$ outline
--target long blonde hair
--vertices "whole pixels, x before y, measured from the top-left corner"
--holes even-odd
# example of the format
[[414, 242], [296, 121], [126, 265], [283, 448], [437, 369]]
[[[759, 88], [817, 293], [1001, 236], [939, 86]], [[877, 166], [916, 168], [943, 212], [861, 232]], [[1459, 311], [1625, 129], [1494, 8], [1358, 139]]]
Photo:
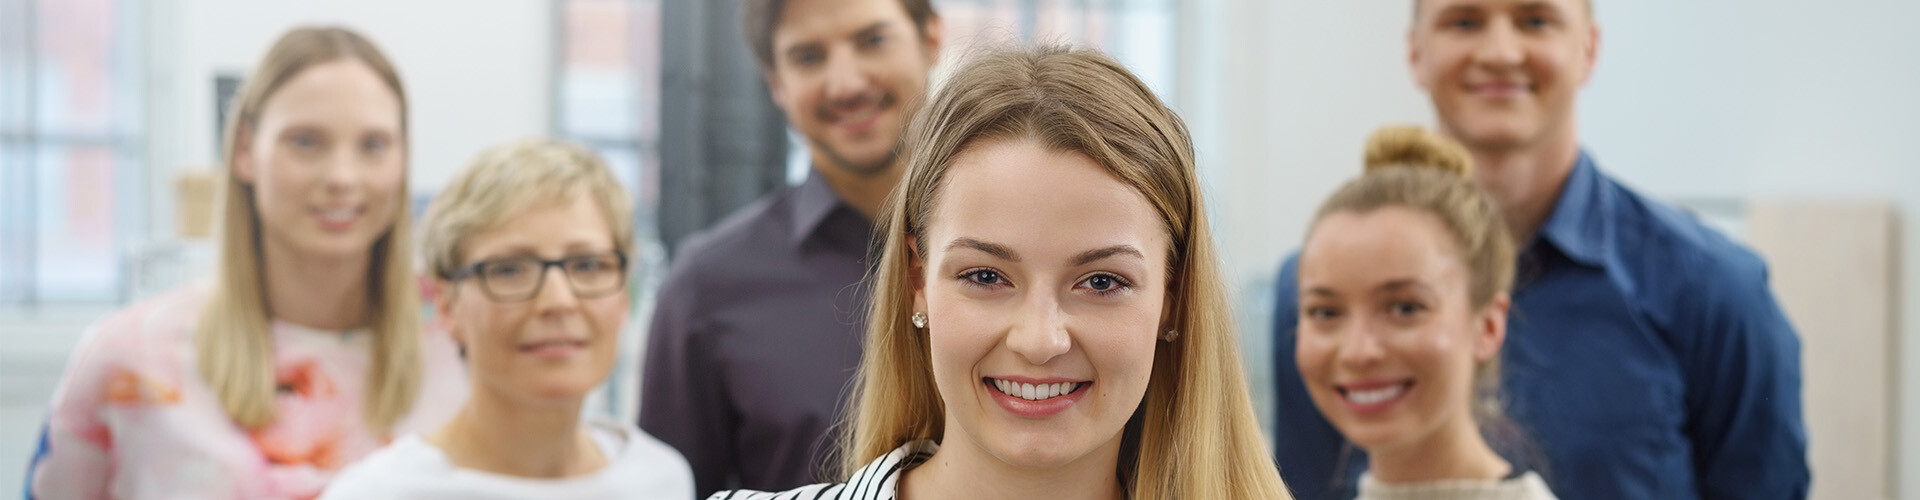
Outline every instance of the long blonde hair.
[[[194, 339], [199, 372], [207, 380], [223, 410], [242, 428], [256, 430], [269, 425], [276, 416], [274, 356], [265, 291], [260, 222], [254, 191], [234, 174], [233, 164], [244, 139], [251, 139], [266, 101], [285, 83], [310, 66], [343, 59], [358, 60], [373, 70], [397, 97], [401, 107], [401, 142], [408, 140], [405, 94], [398, 73], [381, 51], [362, 35], [338, 27], [304, 27], [291, 30], [276, 42], [244, 84], [226, 125], [223, 162], [227, 172], [220, 194], [219, 263], [210, 297], [203, 310]], [[408, 237], [409, 213], [402, 202], [388, 231], [374, 243], [368, 268], [366, 297], [371, 305], [374, 347], [363, 407], [363, 417], [375, 432], [385, 432], [411, 409], [421, 381], [421, 311]], [[400, 192], [407, 193], [404, 179]]]
[[908, 169], [877, 221], [878, 261], [864, 354], [841, 439], [841, 473], [847, 475], [905, 442], [942, 436], [945, 412], [931, 372], [930, 344], [910, 326], [912, 282], [910, 243], [927, 249], [921, 238], [953, 157], [969, 145], [989, 138], [1028, 137], [1055, 149], [1082, 153], [1143, 194], [1160, 215], [1173, 244], [1168, 263], [1172, 280], [1167, 327], [1179, 336], [1155, 350], [1151, 377], [1140, 411], [1128, 422], [1127, 443], [1116, 472], [1135, 499], [1288, 499], [1255, 418], [1199, 186], [1191, 141], [1183, 122], [1122, 65], [1094, 51], [1061, 47], [986, 50], [966, 63], [911, 123], [907, 137]]

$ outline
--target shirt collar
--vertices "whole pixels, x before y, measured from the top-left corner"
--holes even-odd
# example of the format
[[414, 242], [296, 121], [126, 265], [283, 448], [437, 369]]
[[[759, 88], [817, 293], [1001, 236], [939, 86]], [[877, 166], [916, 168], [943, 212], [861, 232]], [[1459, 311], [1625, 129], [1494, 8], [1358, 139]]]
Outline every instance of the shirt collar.
[[1583, 149], [1579, 154], [1551, 214], [1540, 230], [1538, 239], [1552, 245], [1569, 258], [1580, 263], [1593, 266], [1602, 266], [1607, 249], [1612, 243], [1613, 229], [1607, 214], [1611, 204], [1603, 189], [1605, 182], [1589, 154]]
[[822, 225], [835, 210], [844, 206], [844, 202], [826, 181], [819, 175], [809, 173], [807, 179], [795, 189], [791, 213], [793, 230], [789, 242], [796, 247], [819, 230]]
[[876, 498], [884, 500], [896, 498], [899, 479], [906, 471], [923, 463], [931, 457], [940, 447], [934, 441], [922, 439], [908, 442], [861, 468], [850, 477], [843, 491], [860, 492], [871, 492]]

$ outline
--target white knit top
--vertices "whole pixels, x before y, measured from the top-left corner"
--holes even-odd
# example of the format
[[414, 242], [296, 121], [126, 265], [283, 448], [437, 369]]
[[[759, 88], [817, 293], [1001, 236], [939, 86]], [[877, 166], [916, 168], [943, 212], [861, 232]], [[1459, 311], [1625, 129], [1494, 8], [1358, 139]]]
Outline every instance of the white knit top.
[[1558, 500], [1537, 473], [1528, 472], [1521, 475], [1496, 481], [1478, 480], [1446, 480], [1399, 484], [1388, 484], [1380, 482], [1369, 473], [1362, 475], [1356, 500]]

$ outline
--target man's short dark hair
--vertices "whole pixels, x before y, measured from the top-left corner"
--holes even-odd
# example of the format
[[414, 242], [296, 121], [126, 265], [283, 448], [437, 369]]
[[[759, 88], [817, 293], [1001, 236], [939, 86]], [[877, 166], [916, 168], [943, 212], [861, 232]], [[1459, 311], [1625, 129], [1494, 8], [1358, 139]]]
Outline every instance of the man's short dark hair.
[[[764, 70], [771, 70], [774, 66], [775, 60], [773, 44], [774, 34], [788, 0], [745, 0], [741, 8], [743, 27], [750, 49]], [[898, 0], [919, 33], [924, 37], [926, 22], [936, 16], [930, 0]]]

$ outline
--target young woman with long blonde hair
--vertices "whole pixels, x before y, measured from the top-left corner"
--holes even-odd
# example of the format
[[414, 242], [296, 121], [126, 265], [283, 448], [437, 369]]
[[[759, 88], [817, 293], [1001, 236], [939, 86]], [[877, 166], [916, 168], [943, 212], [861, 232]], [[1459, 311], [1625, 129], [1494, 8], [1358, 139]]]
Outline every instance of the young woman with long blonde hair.
[[298, 28], [281, 36], [245, 82], [227, 126], [217, 273], [211, 282], [192, 284], [134, 304], [94, 325], [79, 344], [55, 395], [44, 448], [35, 461], [30, 494], [41, 498], [313, 498], [340, 467], [386, 444], [398, 434], [439, 424], [464, 400], [466, 389], [456, 350], [445, 336], [425, 337], [408, 235], [406, 98], [398, 73], [378, 48], [361, 35], [341, 28]]
[[[868, 333], [843, 441], [842, 483], [807, 486], [796, 493], [807, 498], [995, 498], [1288, 499], [1251, 408], [1186, 127], [1147, 87], [1114, 60], [1092, 51], [1052, 47], [985, 51], [960, 68], [910, 126], [906, 175], [882, 213]], [[722, 492], [712, 498], [771, 498], [764, 492]]]

